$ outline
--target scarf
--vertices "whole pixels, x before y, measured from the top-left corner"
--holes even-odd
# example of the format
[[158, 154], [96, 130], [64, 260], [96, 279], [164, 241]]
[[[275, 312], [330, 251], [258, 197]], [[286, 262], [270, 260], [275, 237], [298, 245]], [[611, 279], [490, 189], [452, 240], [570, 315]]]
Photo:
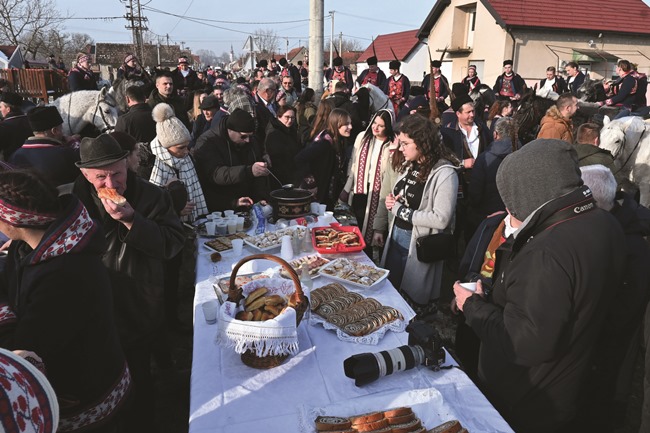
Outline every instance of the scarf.
[[188, 195], [188, 200], [195, 204], [192, 214], [183, 216], [182, 220], [188, 222], [195, 221], [200, 215], [204, 215], [208, 213], [207, 205], [204, 196], [193, 162], [188, 154], [183, 158], [178, 158], [171, 155], [168, 150], [161, 145], [156, 137], [151, 143], [152, 152], [156, 157], [151, 175], [149, 181], [154, 184], [163, 187], [173, 179], [178, 178], [185, 185]]

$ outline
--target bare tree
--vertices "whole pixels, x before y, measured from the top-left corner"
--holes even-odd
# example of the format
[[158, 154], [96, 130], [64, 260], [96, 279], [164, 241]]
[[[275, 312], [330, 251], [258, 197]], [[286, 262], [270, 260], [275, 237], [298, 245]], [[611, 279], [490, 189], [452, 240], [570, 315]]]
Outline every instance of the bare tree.
[[[343, 46], [341, 52], [360, 51], [365, 51], [365, 46], [361, 42], [355, 39], [351, 39], [343, 38], [342, 41], [336, 35], [334, 39], [334, 43], [336, 50], [340, 50], [339, 45]], [[325, 41], [324, 48], [327, 51], [329, 51], [330, 44], [330, 40], [329, 38]]]
[[218, 61], [218, 57], [214, 51], [205, 49], [200, 49], [196, 51], [196, 53], [200, 58], [202, 64], [207, 66], [208, 65], [215, 65]]
[[43, 46], [47, 32], [57, 27], [62, 22], [54, 0], [0, 0], [0, 42], [7, 44], [24, 46], [26, 53], [32, 54], [32, 58], [35, 58], [39, 48]]
[[256, 45], [260, 53], [267, 54], [272, 54], [278, 52], [279, 38], [274, 30], [270, 29], [258, 29], [254, 32], [253, 36]]

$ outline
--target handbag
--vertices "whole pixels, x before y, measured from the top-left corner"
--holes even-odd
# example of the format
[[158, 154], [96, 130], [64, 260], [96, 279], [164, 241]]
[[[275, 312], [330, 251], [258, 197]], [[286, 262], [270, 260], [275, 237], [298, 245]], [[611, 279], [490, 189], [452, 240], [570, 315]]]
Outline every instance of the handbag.
[[453, 234], [443, 232], [443, 233], [432, 234], [419, 237], [416, 241], [416, 246], [417, 258], [420, 262], [431, 263], [452, 258], [455, 254], [456, 245], [456, 241]]

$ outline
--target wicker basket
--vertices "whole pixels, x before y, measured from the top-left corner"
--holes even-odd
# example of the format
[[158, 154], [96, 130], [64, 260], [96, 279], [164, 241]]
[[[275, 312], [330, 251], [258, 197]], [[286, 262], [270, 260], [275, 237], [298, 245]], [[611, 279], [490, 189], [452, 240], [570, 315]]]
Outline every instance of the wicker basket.
[[[228, 296], [228, 301], [236, 303], [238, 307], [243, 297], [243, 290], [235, 285], [235, 281], [239, 268], [248, 262], [256, 259], [265, 260], [270, 260], [279, 264], [286, 270], [294, 284], [295, 290], [289, 300], [289, 305], [295, 309], [296, 313], [296, 327], [299, 325], [308, 307], [308, 300], [302, 289], [299, 278], [295, 270], [284, 260], [276, 256], [265, 254], [255, 254], [241, 259], [234, 267], [230, 277], [230, 282]], [[257, 356], [253, 351], [247, 351], [241, 355], [241, 359], [244, 364], [253, 368], [262, 369], [268, 369], [279, 366], [287, 359], [289, 355], [274, 355], [262, 357]]]

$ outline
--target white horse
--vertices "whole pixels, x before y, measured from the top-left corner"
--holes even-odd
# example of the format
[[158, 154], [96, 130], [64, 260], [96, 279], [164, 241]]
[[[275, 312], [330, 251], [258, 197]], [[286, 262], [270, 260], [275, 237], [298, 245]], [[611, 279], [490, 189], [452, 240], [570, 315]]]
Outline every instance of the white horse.
[[99, 131], [104, 132], [112, 130], [116, 123], [118, 115], [118, 111], [114, 100], [106, 94], [107, 90], [104, 88], [101, 90], [90, 90], [78, 91], [66, 94], [56, 100], [51, 104], [57, 108], [63, 119], [63, 129], [65, 135], [79, 134], [85, 126], [89, 124], [94, 125]]
[[370, 106], [371, 115], [381, 109], [385, 109], [393, 113], [393, 118], [395, 118], [394, 107], [387, 95], [378, 87], [370, 83], [367, 83], [362, 86], [365, 87], [369, 90]]
[[613, 172], [620, 186], [625, 190], [632, 192], [640, 191], [640, 203], [645, 207], [650, 207], [650, 124], [644, 122], [643, 118], [636, 116], [630, 116], [609, 121], [609, 117], [605, 117], [604, 126], [600, 133], [600, 147], [609, 151], [615, 158]]

